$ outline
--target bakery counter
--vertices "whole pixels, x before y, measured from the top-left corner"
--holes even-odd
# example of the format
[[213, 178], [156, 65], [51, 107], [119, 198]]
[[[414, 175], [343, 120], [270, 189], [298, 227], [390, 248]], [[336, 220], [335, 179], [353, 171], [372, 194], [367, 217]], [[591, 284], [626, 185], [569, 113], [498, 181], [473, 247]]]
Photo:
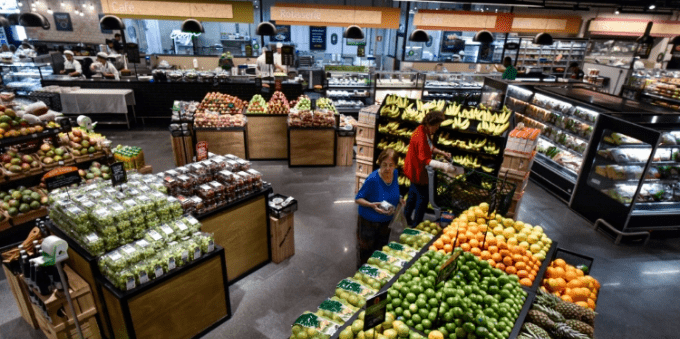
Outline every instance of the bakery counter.
[[[176, 100], [189, 100], [201, 101], [208, 92], [219, 92], [236, 96], [243, 100], [248, 101], [256, 94], [261, 94], [267, 101], [274, 92], [269, 90], [263, 92], [260, 85], [256, 83], [255, 78], [238, 79], [231, 82], [217, 83], [189, 82], [154, 82], [135, 80], [120, 80], [62, 79], [45, 77], [42, 81], [42, 86], [59, 86], [78, 87], [88, 89], [130, 89], [134, 91], [134, 97], [136, 105], [136, 118], [144, 124], [148, 122], [169, 124], [172, 104]], [[302, 94], [304, 90], [301, 83], [283, 82], [281, 86], [281, 90], [287, 98], [296, 98]]]

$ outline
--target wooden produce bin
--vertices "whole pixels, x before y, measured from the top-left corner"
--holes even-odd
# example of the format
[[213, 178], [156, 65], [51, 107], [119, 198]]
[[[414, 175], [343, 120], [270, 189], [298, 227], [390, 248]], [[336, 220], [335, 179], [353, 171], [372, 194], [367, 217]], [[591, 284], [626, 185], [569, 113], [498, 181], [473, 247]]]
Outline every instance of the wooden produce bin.
[[352, 132], [342, 131], [338, 131], [337, 139], [336, 162], [336, 166], [350, 166], [353, 164], [354, 152], [354, 148], [355, 134]]
[[14, 275], [10, 269], [3, 263], [3, 269], [11, 291], [14, 296], [16, 303], [22, 317], [29, 325], [35, 329], [38, 329], [38, 324], [28, 293], [28, 288], [21, 275]]
[[106, 305], [106, 310], [113, 329], [113, 338], [165, 339], [198, 337], [230, 318], [232, 314], [230, 304], [226, 269], [225, 268], [225, 250], [217, 245], [215, 250], [188, 264], [172, 271], [159, 278], [155, 279], [132, 290], [124, 292], [116, 288], [101, 276], [97, 277]]
[[247, 140], [248, 156], [250, 160], [280, 160], [288, 158], [288, 154], [287, 115], [267, 114], [247, 114]]
[[335, 166], [336, 148], [336, 132], [335, 128], [310, 128], [288, 127], [289, 158], [288, 167], [309, 166]]
[[226, 261], [229, 284], [233, 283], [270, 262], [271, 258], [269, 213], [267, 203], [267, 197], [271, 192], [271, 188], [266, 188], [255, 194], [233, 202], [217, 210], [196, 217], [202, 224], [202, 232], [213, 233], [216, 243], [226, 249]]
[[196, 142], [205, 141], [208, 143], [208, 148], [210, 152], [221, 155], [228, 154], [232, 154], [243, 159], [247, 159], [246, 146], [246, 132], [245, 127], [233, 127], [235, 128], [209, 129], [195, 129]]
[[172, 146], [175, 164], [177, 167], [185, 165], [189, 163], [193, 162], [194, 152], [193, 138], [189, 135], [190, 136], [183, 136], [171, 136], [171, 144]]

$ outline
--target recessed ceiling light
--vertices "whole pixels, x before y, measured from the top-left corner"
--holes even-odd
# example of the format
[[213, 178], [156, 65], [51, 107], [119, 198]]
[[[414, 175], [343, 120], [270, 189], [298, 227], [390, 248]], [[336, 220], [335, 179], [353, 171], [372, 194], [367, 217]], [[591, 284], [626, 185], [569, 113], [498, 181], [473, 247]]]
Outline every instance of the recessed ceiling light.
[[655, 4], [651, 4], [649, 7], [650, 10], [654, 10], [656, 8]]

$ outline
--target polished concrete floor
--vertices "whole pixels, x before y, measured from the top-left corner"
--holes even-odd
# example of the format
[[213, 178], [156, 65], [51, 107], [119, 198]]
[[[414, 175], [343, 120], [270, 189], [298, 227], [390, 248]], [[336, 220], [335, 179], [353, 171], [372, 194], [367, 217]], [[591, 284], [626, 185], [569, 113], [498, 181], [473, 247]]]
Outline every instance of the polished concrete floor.
[[[296, 255], [280, 264], [269, 264], [230, 287], [233, 318], [207, 334], [204, 338], [285, 338], [289, 335], [290, 325], [302, 311], [313, 310], [326, 298], [333, 294], [335, 283], [354, 273], [356, 260], [355, 247], [356, 207], [354, 203], [354, 167], [316, 168], [287, 168], [286, 162], [254, 162], [253, 167], [263, 173], [264, 180], [271, 181], [275, 192], [296, 197], [300, 208], [295, 214], [295, 235]], [[615, 245], [609, 237], [592, 229], [591, 225], [537, 185], [529, 183], [517, 218], [533, 225], [543, 225], [547, 234], [562, 247], [595, 258], [592, 273], [602, 284], [598, 305], [595, 330], [596, 338], [605, 339], [677, 338], [680, 331], [680, 283], [680, 243], [675, 239], [667, 240], [652, 239], [647, 246], [633, 245]], [[116, 144], [139, 145], [144, 149], [147, 161], [158, 171], [173, 167], [168, 133], [163, 131], [142, 132], [103, 132]], [[5, 279], [0, 276], [0, 338], [45, 338], [43, 334], [30, 328], [21, 318]]]

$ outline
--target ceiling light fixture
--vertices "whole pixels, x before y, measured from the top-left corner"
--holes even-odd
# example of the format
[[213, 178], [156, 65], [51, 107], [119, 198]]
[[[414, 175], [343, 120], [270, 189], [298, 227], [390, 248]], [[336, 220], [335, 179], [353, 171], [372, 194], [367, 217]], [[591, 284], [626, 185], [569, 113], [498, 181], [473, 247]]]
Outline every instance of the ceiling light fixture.
[[655, 4], [651, 4], [648, 8], [650, 9], [648, 10], [654, 10], [656, 8]]
[[620, 13], [620, 9], [617, 8], [614, 12], [614, 14], [619, 15]]
[[64, 7], [65, 6], [65, 2], [63, 1], [61, 1], [61, 6]]
[[48, 8], [47, 13], [49, 14], [53, 14], [53, 10], [52, 12], [51, 8]]
[[82, 7], [85, 8], [86, 6], [85, 2], [84, 4], [83, 2]]
[[94, 8], [93, 3], [90, 4], [90, 9], [93, 10]]
[[18, 2], [18, 6], [21, 7], [23, 7], [23, 3], [22, 2]]
[[84, 16], [84, 13], [82, 12], [79, 13], [80, 16]]

